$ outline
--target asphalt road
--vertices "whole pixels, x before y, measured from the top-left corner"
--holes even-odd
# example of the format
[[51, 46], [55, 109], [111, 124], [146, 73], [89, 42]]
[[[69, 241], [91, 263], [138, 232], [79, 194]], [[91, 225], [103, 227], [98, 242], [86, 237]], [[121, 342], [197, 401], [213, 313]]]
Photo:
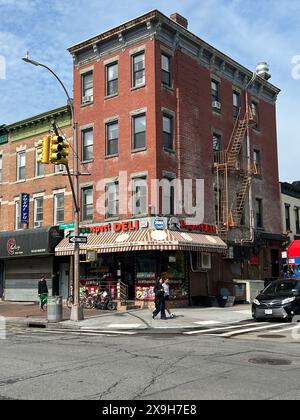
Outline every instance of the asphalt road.
[[229, 400], [244, 399], [300, 399], [300, 384], [299, 380], [300, 362], [299, 341], [293, 340], [279, 341], [275, 339], [262, 340], [252, 336], [231, 338], [218, 336], [196, 335], [189, 336], [180, 334], [164, 333], [132, 335], [92, 335], [62, 334], [57, 332], [35, 331], [12, 329], [5, 340], [0, 340], [0, 399], [38, 399], [131, 400], [207, 400], [224, 399]]

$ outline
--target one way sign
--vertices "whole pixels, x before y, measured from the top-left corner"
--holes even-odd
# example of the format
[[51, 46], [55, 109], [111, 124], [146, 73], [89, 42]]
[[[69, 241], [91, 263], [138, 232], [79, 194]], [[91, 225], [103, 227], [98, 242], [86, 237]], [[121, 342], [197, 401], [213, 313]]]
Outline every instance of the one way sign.
[[74, 236], [70, 236], [69, 239], [69, 243], [73, 243], [73, 244], [77, 243], [82, 244], [87, 244], [87, 237], [81, 236], [76, 237]]

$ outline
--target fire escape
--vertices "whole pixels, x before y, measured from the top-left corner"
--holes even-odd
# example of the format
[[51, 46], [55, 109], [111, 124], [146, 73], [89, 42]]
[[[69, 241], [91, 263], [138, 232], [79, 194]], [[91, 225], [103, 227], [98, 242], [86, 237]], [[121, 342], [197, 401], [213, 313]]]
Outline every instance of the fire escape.
[[228, 232], [231, 229], [240, 227], [246, 203], [248, 190], [255, 172], [251, 164], [251, 170], [249, 170], [249, 164], [246, 158], [241, 155], [242, 147], [246, 137], [247, 130], [250, 126], [255, 124], [255, 119], [250, 106], [248, 106], [245, 115], [241, 118], [241, 110], [239, 111], [231, 137], [228, 146], [227, 150], [215, 153], [215, 159], [214, 166], [216, 175], [217, 189], [217, 222], [219, 234], [226, 240]]

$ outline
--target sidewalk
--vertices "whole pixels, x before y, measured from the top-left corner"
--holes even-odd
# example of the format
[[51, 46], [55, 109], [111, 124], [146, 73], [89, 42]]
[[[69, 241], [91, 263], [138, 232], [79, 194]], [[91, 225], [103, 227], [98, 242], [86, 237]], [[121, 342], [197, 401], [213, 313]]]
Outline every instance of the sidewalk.
[[175, 329], [179, 330], [184, 329], [199, 328], [207, 326], [217, 326], [218, 324], [235, 323], [252, 319], [251, 312], [251, 305], [239, 305], [228, 308], [207, 308], [199, 307], [181, 308], [174, 309], [175, 318], [172, 319], [162, 320], [158, 317], [154, 320], [152, 318], [152, 311], [148, 309], [138, 310], [132, 310], [127, 312], [88, 310], [84, 311], [85, 320], [78, 322], [73, 322], [69, 320], [70, 316], [70, 310], [64, 307], [64, 321], [59, 323], [51, 324], [47, 324], [47, 315], [41, 311], [36, 303], [28, 304], [21, 303], [21, 304], [5, 302], [0, 302], [0, 315], [5, 317], [8, 323], [27, 325], [31, 323], [47, 325], [49, 329], [73, 329], [85, 331], [89, 330], [92, 331], [133, 331]]

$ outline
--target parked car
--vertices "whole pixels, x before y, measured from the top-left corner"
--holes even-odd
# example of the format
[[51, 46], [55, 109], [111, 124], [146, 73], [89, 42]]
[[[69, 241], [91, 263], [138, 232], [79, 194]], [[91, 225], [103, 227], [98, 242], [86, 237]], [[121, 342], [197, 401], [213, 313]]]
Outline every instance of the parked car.
[[253, 302], [252, 311], [253, 318], [257, 321], [271, 319], [285, 319], [292, 320], [295, 315], [300, 315], [300, 279], [281, 279], [273, 282], [266, 287]]

